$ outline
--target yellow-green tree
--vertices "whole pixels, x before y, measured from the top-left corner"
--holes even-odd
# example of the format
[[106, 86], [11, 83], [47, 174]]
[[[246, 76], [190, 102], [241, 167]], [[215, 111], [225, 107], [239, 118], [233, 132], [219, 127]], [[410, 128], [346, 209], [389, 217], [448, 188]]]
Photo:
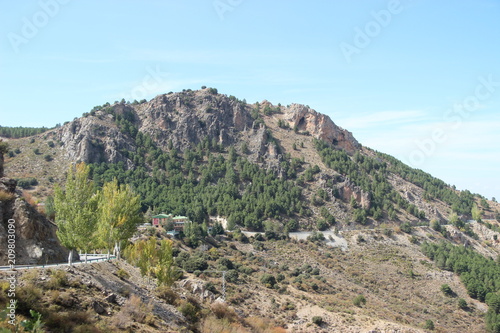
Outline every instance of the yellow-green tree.
[[57, 231], [57, 235], [62, 245], [68, 248], [70, 251], [68, 262], [71, 266], [73, 257], [73, 251], [78, 249], [86, 252], [95, 247], [95, 234], [97, 218], [96, 212], [98, 201], [94, 184], [88, 177], [90, 169], [87, 165], [81, 163], [74, 166], [70, 166], [68, 172], [64, 189], [58, 186], [55, 187], [54, 206], [56, 213], [55, 220], [58, 227]]
[[152, 237], [147, 240], [141, 240], [130, 246], [125, 250], [125, 256], [130, 263], [138, 267], [143, 275], [156, 277], [159, 285], [165, 285], [170, 286], [180, 277], [181, 273], [174, 264], [172, 248], [172, 240], [161, 240], [158, 248], [156, 239]]
[[109, 250], [114, 246], [118, 259], [120, 256], [120, 246], [121, 241], [126, 240], [131, 237], [136, 230], [138, 225], [141, 221], [140, 208], [140, 196], [135, 194], [130, 185], [118, 185], [117, 178], [111, 182], [105, 183], [99, 194], [98, 206], [97, 211], [99, 218], [97, 229], [98, 236], [102, 246]]
[[481, 222], [482, 211], [481, 210], [475, 202], [474, 204], [471, 211], [472, 216], [473, 220], [475, 220], [479, 222]]

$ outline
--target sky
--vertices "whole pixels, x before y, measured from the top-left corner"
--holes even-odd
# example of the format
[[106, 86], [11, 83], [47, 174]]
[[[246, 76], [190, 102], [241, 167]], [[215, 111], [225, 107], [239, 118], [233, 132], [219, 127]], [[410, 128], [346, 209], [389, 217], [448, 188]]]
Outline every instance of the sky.
[[338, 125], [352, 132], [361, 144], [396, 157], [411, 166], [426, 171], [452, 185], [492, 198], [500, 198], [500, 0], [452, 1], [408, 0], [372, 1], [198, 0], [183, 1], [165, 0], [62, 0], [16, 1], [0, 0], [0, 126], [51, 126], [69, 121], [98, 105], [117, 100], [151, 99], [159, 94], [186, 89], [198, 89], [203, 85], [217, 88], [219, 92], [252, 102], [267, 100], [275, 104], [301, 103], [329, 116]]

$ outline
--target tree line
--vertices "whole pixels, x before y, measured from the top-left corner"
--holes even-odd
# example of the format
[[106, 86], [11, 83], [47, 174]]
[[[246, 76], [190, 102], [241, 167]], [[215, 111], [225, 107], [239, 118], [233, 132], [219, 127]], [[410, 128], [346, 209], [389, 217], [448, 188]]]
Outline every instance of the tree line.
[[27, 137], [35, 135], [40, 134], [50, 129], [46, 127], [10, 127], [0, 126], [0, 137], [11, 138], [20, 138]]

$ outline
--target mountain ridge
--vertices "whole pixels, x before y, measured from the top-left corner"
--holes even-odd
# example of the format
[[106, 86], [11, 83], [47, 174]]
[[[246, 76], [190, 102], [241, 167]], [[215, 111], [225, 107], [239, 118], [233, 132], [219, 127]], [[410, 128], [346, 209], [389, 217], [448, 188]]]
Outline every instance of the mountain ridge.
[[[430, 195], [427, 186], [435, 193], [442, 192], [446, 186], [430, 176], [421, 183], [404, 176], [415, 169], [400, 166], [400, 162], [361, 145], [350, 132], [336, 125], [331, 118], [303, 105], [293, 104], [287, 106], [275, 105], [267, 101], [250, 104], [233, 96], [219, 94], [215, 88], [205, 88], [197, 91], [188, 90], [159, 95], [149, 101], [128, 103], [124, 101], [95, 107], [88, 113], [62, 126], [32, 137], [27, 145], [27, 138], [10, 140], [18, 150], [25, 146], [38, 146], [39, 154], [31, 154], [23, 164], [19, 162], [24, 152], [7, 160], [7, 169], [16, 178], [30, 177], [45, 178], [39, 164], [54, 166], [57, 171], [51, 178], [53, 182], [60, 182], [68, 164], [80, 161], [93, 164], [108, 163], [123, 163], [125, 169], [130, 170], [142, 166], [149, 174], [155, 170], [155, 157], [143, 147], [153, 145], [158, 148], [153, 154], [170, 153], [175, 149], [180, 153], [209, 146], [216, 153], [226, 155], [231, 147], [241, 156], [282, 178], [300, 182], [313, 216], [319, 215], [321, 206], [318, 193], [326, 192], [326, 207], [336, 219], [347, 224], [352, 220], [373, 223], [395, 220], [416, 224], [434, 219], [444, 222], [453, 211], [452, 202], [465, 193], [446, 188], [447, 196], [457, 196], [453, 200], [443, 201], [441, 195]], [[455, 209], [465, 219], [469, 218], [473, 200], [478, 203], [484, 198], [470, 194], [465, 199], [468, 203], [464, 209]], [[294, 159], [303, 160], [302, 166], [291, 171], [292, 176], [285, 175], [286, 165]], [[487, 201], [489, 217], [493, 217], [498, 206], [493, 202]], [[320, 172], [311, 176], [306, 170], [320, 165]], [[318, 142], [325, 142], [324, 153], [320, 157]], [[305, 226], [312, 227], [311, 216], [305, 218]], [[41, 160], [42, 156], [47, 160], [40, 163], [29, 163], [30, 159]], [[45, 181], [46, 192], [50, 193], [51, 182]], [[361, 159], [368, 167], [359, 168]], [[352, 197], [357, 203], [350, 203]], [[337, 169], [331, 165], [342, 166]], [[392, 164], [399, 166], [391, 169]], [[45, 147], [46, 143], [54, 147]]]

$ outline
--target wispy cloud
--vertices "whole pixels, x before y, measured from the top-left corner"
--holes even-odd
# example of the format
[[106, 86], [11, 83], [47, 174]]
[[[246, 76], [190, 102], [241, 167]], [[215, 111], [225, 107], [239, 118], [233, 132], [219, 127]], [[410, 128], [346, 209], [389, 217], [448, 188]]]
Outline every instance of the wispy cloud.
[[394, 125], [413, 124], [416, 122], [424, 120], [427, 116], [426, 112], [419, 110], [405, 110], [401, 111], [383, 111], [358, 115], [352, 118], [336, 119], [344, 128], [353, 129], [351, 130], [361, 129], [378, 128], [382, 125]]

